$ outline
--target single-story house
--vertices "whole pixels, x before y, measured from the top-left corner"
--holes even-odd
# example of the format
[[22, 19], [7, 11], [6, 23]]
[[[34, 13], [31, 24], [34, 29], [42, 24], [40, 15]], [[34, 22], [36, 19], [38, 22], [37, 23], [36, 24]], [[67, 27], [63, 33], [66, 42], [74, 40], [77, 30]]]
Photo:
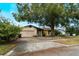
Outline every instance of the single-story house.
[[26, 25], [28, 26], [24, 26], [21, 32], [21, 37], [34, 37], [39, 36], [37, 37], [44, 36], [50, 36], [51, 32], [51, 29], [49, 28], [42, 28], [31, 25]]

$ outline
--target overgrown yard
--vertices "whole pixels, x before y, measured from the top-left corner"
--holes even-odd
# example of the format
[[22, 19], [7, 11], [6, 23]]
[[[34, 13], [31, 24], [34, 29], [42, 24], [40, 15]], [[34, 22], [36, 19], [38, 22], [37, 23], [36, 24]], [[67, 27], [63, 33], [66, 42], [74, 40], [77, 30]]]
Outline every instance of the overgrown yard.
[[13, 43], [9, 43], [11, 44], [4, 44], [0, 45], [0, 55], [3, 55], [8, 52], [17, 45]]
[[75, 44], [79, 44], [79, 36], [72, 36], [74, 37], [70, 36], [72, 37], [63, 37], [63, 38], [56, 41], [55, 42], [66, 44], [70, 45]]

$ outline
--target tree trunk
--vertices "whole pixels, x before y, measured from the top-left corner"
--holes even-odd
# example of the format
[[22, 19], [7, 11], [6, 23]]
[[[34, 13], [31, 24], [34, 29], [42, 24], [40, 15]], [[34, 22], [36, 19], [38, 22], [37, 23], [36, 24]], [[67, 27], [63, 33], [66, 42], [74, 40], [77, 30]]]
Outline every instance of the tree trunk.
[[73, 36], [72, 32], [71, 34], [70, 32], [70, 36]]
[[51, 30], [51, 36], [55, 36], [55, 33], [53, 27]]
[[55, 24], [55, 17], [53, 16], [51, 16], [50, 20], [51, 18], [51, 23], [50, 21], [51, 25], [51, 36], [54, 37], [55, 36], [55, 32], [54, 28]]
[[52, 24], [51, 29], [51, 35], [52, 37], [55, 36], [54, 24]]

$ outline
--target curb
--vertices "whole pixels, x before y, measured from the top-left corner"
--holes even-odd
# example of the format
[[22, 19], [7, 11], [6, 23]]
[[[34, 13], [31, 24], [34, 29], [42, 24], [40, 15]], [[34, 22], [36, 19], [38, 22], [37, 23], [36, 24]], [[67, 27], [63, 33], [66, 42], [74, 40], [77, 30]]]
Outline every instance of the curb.
[[8, 56], [12, 53], [13, 53], [15, 48], [14, 48], [8, 52], [2, 56]]

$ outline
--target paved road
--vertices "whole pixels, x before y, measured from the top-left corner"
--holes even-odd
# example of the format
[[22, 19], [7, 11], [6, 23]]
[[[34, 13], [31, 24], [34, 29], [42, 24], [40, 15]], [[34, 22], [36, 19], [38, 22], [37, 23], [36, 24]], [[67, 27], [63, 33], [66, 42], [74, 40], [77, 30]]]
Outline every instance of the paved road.
[[[11, 54], [10, 55], [14, 55], [15, 56], [15, 55], [21, 55], [21, 56], [79, 56], [79, 46], [65, 47], [63, 44], [55, 43], [55, 42], [53, 42], [52, 40], [49, 40], [47, 39], [47, 40], [39, 40], [39, 39], [37, 40], [36, 38], [34, 41], [32, 38], [30, 39], [30, 38], [21, 38], [20, 42], [17, 44], [17, 47], [14, 49], [14, 52]], [[28, 53], [27, 51], [29, 51]], [[47, 48], [45, 49], [45, 48]], [[35, 52], [35, 51], [37, 51]], [[29, 40], [28, 39], [29, 39]], [[44, 50], [43, 50], [44, 49]], [[34, 51], [34, 52], [33, 51]], [[27, 52], [27, 53], [26, 52]]]

